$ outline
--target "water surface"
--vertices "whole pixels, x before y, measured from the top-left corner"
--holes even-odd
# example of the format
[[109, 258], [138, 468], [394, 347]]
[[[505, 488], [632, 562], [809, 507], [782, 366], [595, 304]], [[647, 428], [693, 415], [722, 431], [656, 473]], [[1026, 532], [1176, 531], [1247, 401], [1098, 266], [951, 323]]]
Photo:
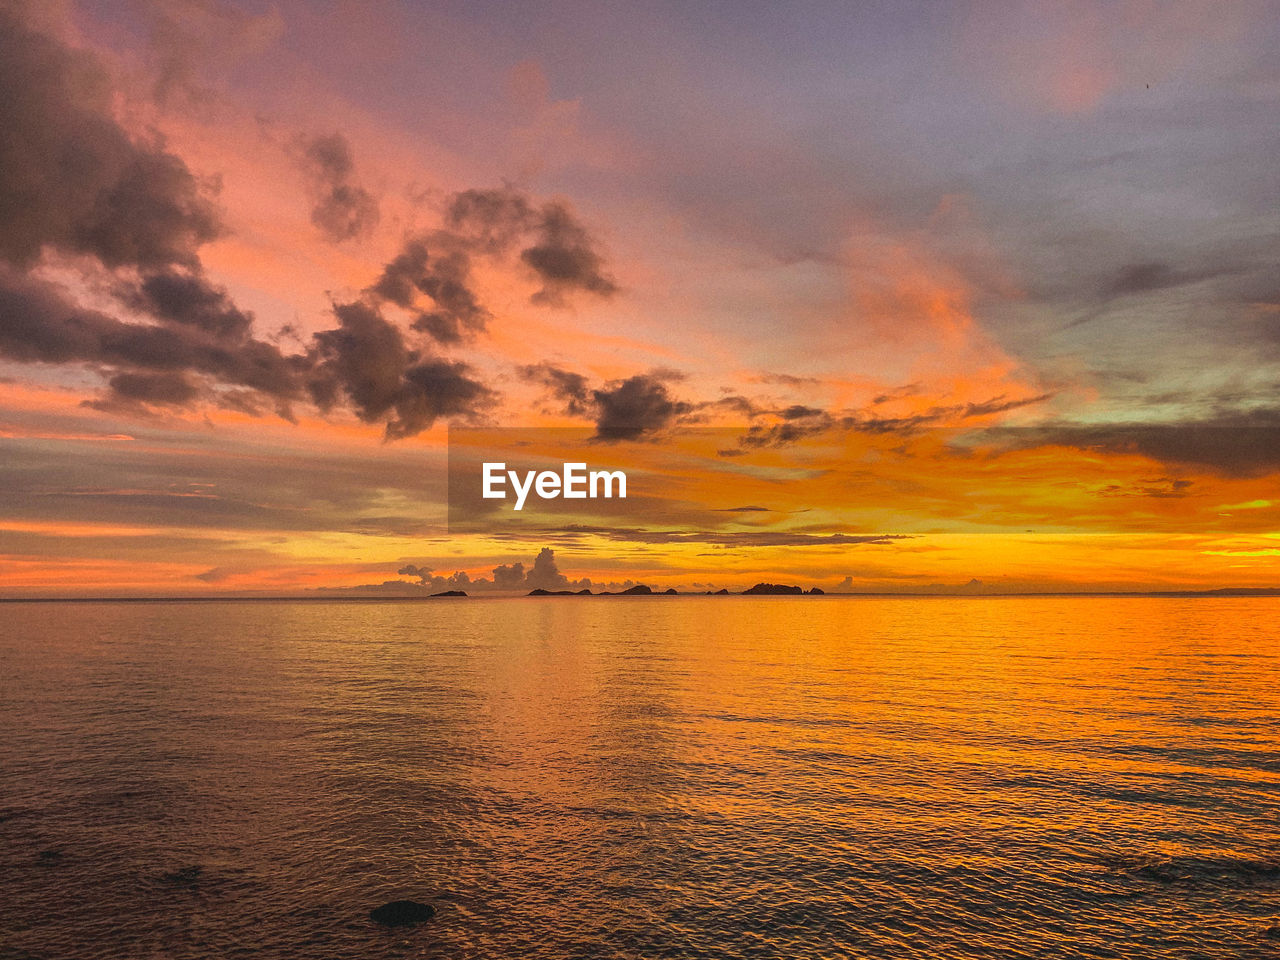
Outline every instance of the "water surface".
[[[1275, 958], [1280, 934], [1280, 684], [1279, 601], [1268, 599], [1128, 599], [557, 598], [386, 603], [294, 602], [0, 604], [0, 960], [182, 958], [930, 957]], [[367, 921], [370, 907], [403, 895], [435, 903], [437, 920], [413, 931], [386, 932]]]

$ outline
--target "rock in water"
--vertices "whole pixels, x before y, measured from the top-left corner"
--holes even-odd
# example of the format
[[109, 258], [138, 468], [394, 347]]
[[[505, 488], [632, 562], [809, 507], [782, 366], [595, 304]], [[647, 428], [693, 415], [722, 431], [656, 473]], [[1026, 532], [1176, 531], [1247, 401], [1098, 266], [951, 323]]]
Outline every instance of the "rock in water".
[[384, 926], [393, 927], [414, 925], [431, 920], [435, 915], [435, 910], [431, 905], [409, 900], [397, 900], [382, 905], [370, 911], [370, 920]]

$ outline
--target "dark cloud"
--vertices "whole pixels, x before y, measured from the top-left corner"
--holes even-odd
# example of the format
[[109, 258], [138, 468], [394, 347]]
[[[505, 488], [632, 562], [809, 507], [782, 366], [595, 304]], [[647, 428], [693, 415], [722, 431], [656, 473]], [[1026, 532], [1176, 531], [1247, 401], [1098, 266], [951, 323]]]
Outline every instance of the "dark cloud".
[[182, 373], [174, 372], [156, 373], [119, 373], [109, 379], [109, 387], [112, 395], [117, 398], [152, 404], [186, 406], [196, 397], [199, 391]]
[[1102, 289], [1103, 296], [1109, 298], [1139, 294], [1178, 286], [1205, 278], [1203, 274], [1195, 274], [1176, 270], [1166, 263], [1158, 262], [1144, 262], [1127, 265], [1105, 283]]
[[437, 232], [428, 238], [411, 239], [398, 255], [384, 267], [383, 273], [369, 290], [373, 295], [407, 310], [416, 310], [417, 294], [424, 294], [433, 301], [435, 307], [419, 311], [412, 324], [413, 328], [426, 333], [440, 343], [453, 344], [484, 330], [491, 315], [479, 302], [470, 285], [471, 258], [466, 248], [449, 233]]
[[516, 589], [523, 585], [526, 575], [524, 564], [519, 562], [506, 565], [499, 565], [493, 569], [493, 580], [495, 588], [504, 589]]
[[[865, 411], [839, 414], [801, 405], [774, 410], [756, 407], [752, 413], [753, 417], [774, 417], [781, 421], [769, 424], [753, 424], [739, 439], [740, 446], [748, 448], [769, 448], [786, 446], [807, 438], [834, 430], [853, 431], [870, 434], [908, 434], [921, 429], [945, 423], [956, 424], [966, 420], [1001, 413], [1042, 403], [1050, 399], [1054, 394], [1042, 394], [1033, 397], [1012, 399], [1002, 396], [986, 401], [934, 406], [919, 414], [901, 417], [889, 417]], [[872, 400], [872, 408], [892, 397], [882, 396]]]
[[476, 420], [480, 411], [492, 405], [496, 399], [492, 391], [471, 376], [470, 368], [466, 363], [429, 358], [405, 370], [402, 388], [395, 404], [396, 417], [387, 423], [386, 434], [389, 439], [408, 437], [427, 429], [439, 418], [457, 417], [466, 420]]
[[569, 579], [560, 572], [554, 557], [554, 551], [548, 547], [543, 547], [536, 557], [532, 567], [527, 573], [525, 582], [531, 588], [556, 589], [562, 589], [569, 586]]
[[587, 379], [581, 374], [569, 371], [548, 363], [520, 366], [516, 372], [523, 379], [530, 382], [541, 384], [558, 400], [563, 403], [565, 413], [571, 416], [583, 416], [589, 413], [593, 403]]
[[691, 413], [697, 408], [692, 404], [673, 398], [667, 385], [670, 381], [683, 379], [683, 375], [675, 371], [660, 369], [607, 383], [599, 388], [592, 388], [584, 375], [547, 363], [518, 367], [517, 374], [527, 381], [542, 385], [562, 406], [564, 413], [573, 416], [591, 416], [596, 422], [596, 438], [602, 440], [633, 440], [661, 431], [674, 423], [677, 418]]
[[221, 232], [215, 212], [186, 164], [154, 143], [135, 143], [111, 117], [111, 87], [106, 73], [93, 55], [72, 49], [28, 27], [10, 11], [0, 9], [0, 88], [6, 91], [0, 103], [0, 257], [20, 266], [34, 262], [45, 248], [93, 256], [109, 267], [159, 268], [177, 264], [195, 266], [197, 248]]
[[489, 254], [500, 254], [514, 247], [521, 237], [537, 227], [538, 213], [533, 203], [525, 194], [508, 187], [489, 189], [471, 189], [454, 194], [448, 205], [445, 220], [447, 229], [464, 239], [474, 248]]
[[[467, 364], [430, 357], [408, 348], [400, 330], [382, 317], [375, 307], [360, 301], [335, 306], [338, 327], [315, 334], [311, 351], [304, 355], [284, 355], [277, 346], [249, 336], [250, 318], [236, 309], [222, 293], [194, 277], [165, 275], [148, 279], [132, 295], [136, 303], [148, 302], [158, 323], [131, 323], [73, 305], [58, 289], [0, 267], [0, 356], [23, 362], [80, 363], [117, 368], [108, 381], [107, 407], [114, 401], [186, 406], [202, 394], [190, 377], [198, 374], [225, 389], [218, 395], [224, 403], [256, 414], [255, 396], [266, 398], [286, 417], [289, 403], [308, 396], [325, 412], [345, 398], [364, 422], [387, 421], [386, 435], [391, 440], [417, 434], [442, 417], [473, 418], [495, 400], [492, 392], [472, 376]], [[226, 387], [246, 388], [240, 394]]]
[[817, 417], [825, 416], [825, 412], [820, 409], [801, 405], [794, 405], [778, 411], [778, 416], [785, 420], [809, 419]]
[[922, 390], [921, 386], [917, 383], [911, 383], [878, 395], [871, 400], [871, 406], [880, 405], [895, 400], [918, 395]]
[[[201, 374], [284, 401], [300, 396], [299, 358], [286, 358], [276, 347], [250, 337], [251, 318], [202, 277], [197, 248], [221, 233], [215, 210], [184, 163], [155, 143], [136, 142], [112, 119], [110, 79], [95, 58], [27, 27], [11, 11], [0, 11], [0, 84], [8, 93], [0, 102], [0, 256], [16, 269], [0, 271], [0, 354], [22, 362], [83, 363], [115, 367], [110, 395], [123, 400], [172, 404], [195, 398], [196, 389], [179, 371]], [[158, 323], [132, 323], [77, 306], [54, 285], [21, 275], [44, 253], [90, 256], [106, 269], [137, 278], [119, 281], [121, 305], [154, 318]]]
[[596, 409], [596, 437], [606, 440], [622, 440], [635, 439], [661, 430], [671, 425], [677, 416], [690, 412], [693, 408], [691, 404], [673, 399], [665, 381], [668, 377], [641, 374], [607, 384], [605, 388], [592, 391], [592, 400]]
[[276, 346], [251, 338], [241, 330], [229, 342], [198, 325], [179, 322], [164, 324], [129, 323], [72, 304], [57, 288], [40, 281], [17, 276], [0, 268], [0, 355], [23, 362], [67, 363], [83, 362], [154, 371], [189, 371], [208, 375], [225, 383], [243, 386], [284, 401], [301, 396], [299, 372], [303, 359], [284, 356]]
[[358, 416], [366, 422], [377, 422], [392, 414], [385, 427], [388, 439], [406, 438], [430, 427], [438, 418], [456, 416], [470, 419], [495, 400], [492, 391], [471, 377], [467, 364], [423, 356], [406, 346], [402, 332], [383, 317], [373, 305], [358, 301], [335, 306], [339, 327], [315, 335], [317, 362], [308, 387], [314, 400], [323, 410], [333, 406], [341, 394], [350, 399]]
[[455, 195], [447, 210], [446, 221], [449, 227], [479, 250], [495, 255], [520, 245], [520, 258], [538, 277], [542, 286], [531, 296], [534, 302], [557, 306], [563, 305], [568, 295], [579, 291], [607, 297], [617, 292], [618, 286], [607, 274], [595, 241], [563, 201], [551, 201], [538, 206], [523, 194], [509, 187], [487, 190], [468, 190]]
[[135, 290], [124, 295], [134, 306], [160, 319], [197, 328], [222, 341], [243, 342], [248, 339], [253, 323], [253, 316], [236, 307], [224, 290], [211, 284], [198, 274], [170, 271], [147, 276]]
[[997, 397], [984, 402], [965, 404], [957, 411], [961, 418], [968, 418], [984, 416], [1000, 413], [1035, 405], [1045, 402], [1053, 397], [1053, 393], [1046, 393], [1031, 397], [1010, 400], [1003, 396]]
[[537, 273], [543, 285], [533, 296], [534, 302], [561, 305], [568, 293], [579, 290], [606, 297], [616, 293], [618, 288], [612, 279], [604, 273], [603, 262], [586, 230], [577, 222], [563, 204], [551, 203], [544, 208], [538, 227], [537, 242], [521, 251], [521, 259]]
[[345, 393], [354, 405], [357, 415], [367, 422], [377, 421], [393, 408], [400, 391], [403, 373], [410, 363], [410, 353], [398, 328], [384, 319], [374, 306], [358, 301], [334, 306], [338, 327], [314, 335], [320, 360], [310, 383], [312, 396], [320, 407], [326, 410], [334, 405], [340, 393]]
[[[608, 297], [617, 289], [603, 274], [603, 263], [588, 232], [561, 202], [536, 205], [523, 193], [508, 187], [485, 190], [473, 189], [454, 194], [446, 208], [443, 228], [410, 239], [368, 290], [370, 295], [416, 314], [411, 326], [443, 344], [455, 344], [484, 331], [492, 316], [472, 288], [472, 267], [475, 256], [501, 258], [520, 248], [520, 259], [534, 270], [542, 284], [532, 297], [533, 301], [562, 307], [570, 293], [580, 291]], [[343, 170], [343, 155], [337, 150], [329, 165]], [[431, 306], [422, 306], [419, 297], [429, 298]]]
[[[1253, 476], [1280, 470], [1280, 408], [1272, 407], [1222, 413], [1214, 417], [1175, 423], [1133, 423], [1103, 424], [1053, 423], [1027, 428], [984, 431], [983, 436], [1003, 447], [1025, 448], [1041, 446], [1063, 446], [1090, 451], [1137, 454], [1171, 465], [1204, 467], [1229, 476]], [[1175, 494], [1186, 488], [1173, 488], [1169, 491]]]
[[303, 156], [316, 183], [318, 197], [311, 216], [312, 222], [331, 241], [337, 243], [367, 235], [379, 222], [379, 207], [372, 194], [354, 181], [354, 160], [349, 141], [338, 132], [309, 139], [303, 149]]
[[[562, 202], [536, 204], [513, 188], [455, 194], [447, 208], [444, 229], [410, 241], [360, 300], [334, 306], [337, 323], [292, 355], [254, 335], [254, 318], [205, 276], [198, 250], [222, 231], [213, 205], [198, 178], [159, 142], [134, 139], [114, 120], [110, 78], [95, 58], [32, 28], [6, 8], [0, 16], [0, 129], [0, 356], [22, 363], [81, 364], [106, 378], [105, 408], [185, 407], [204, 401], [257, 414], [265, 407], [291, 418], [291, 404], [309, 399], [325, 412], [344, 402], [365, 422], [384, 422], [388, 439], [412, 436], [442, 417], [473, 419], [496, 400], [465, 363], [430, 356], [381, 314], [381, 302], [412, 312], [411, 330], [450, 345], [483, 330], [490, 317], [471, 288], [472, 257], [520, 253], [542, 281], [536, 297], [557, 301], [574, 289], [602, 295], [612, 292], [590, 236]], [[335, 241], [366, 233], [378, 216], [372, 197], [354, 182], [355, 166], [350, 143], [338, 133], [303, 140], [299, 151], [321, 194], [313, 219]], [[30, 274], [42, 257], [77, 266], [89, 286], [114, 297], [114, 304], [84, 308], [62, 287]]]
[[814, 436], [831, 430], [838, 423], [829, 414], [820, 411], [802, 417], [770, 425], [753, 425], [738, 439], [741, 446], [751, 448], [782, 447], [793, 444], [807, 437]]

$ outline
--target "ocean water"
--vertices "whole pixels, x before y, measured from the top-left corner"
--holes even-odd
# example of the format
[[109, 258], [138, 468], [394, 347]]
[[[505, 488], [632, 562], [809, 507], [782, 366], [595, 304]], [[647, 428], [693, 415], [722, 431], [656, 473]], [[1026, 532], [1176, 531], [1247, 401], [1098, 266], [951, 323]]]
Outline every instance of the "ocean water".
[[[1272, 599], [1116, 599], [571, 598], [410, 602], [21, 603], [0, 605], [0, 959], [236, 958], [1031, 957], [1246, 958], [1280, 956], [1280, 604]], [[380, 902], [406, 896], [435, 904], [436, 920], [411, 930], [382, 930], [366, 916]]]

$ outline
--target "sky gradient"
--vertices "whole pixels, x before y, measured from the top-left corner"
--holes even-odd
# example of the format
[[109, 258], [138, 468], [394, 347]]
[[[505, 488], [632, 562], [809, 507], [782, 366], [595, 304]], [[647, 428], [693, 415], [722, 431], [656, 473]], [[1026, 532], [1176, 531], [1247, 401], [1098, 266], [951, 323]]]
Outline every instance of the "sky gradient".
[[[238, 3], [206, 1], [0, 3], [0, 387], [0, 596], [471, 592], [641, 582], [698, 591], [775, 580], [844, 591], [973, 592], [1280, 587], [1280, 9], [1276, 2], [746, 3]], [[542, 453], [632, 470], [631, 502], [460, 522], [448, 511], [450, 430], [456, 450], [532, 431]]]

